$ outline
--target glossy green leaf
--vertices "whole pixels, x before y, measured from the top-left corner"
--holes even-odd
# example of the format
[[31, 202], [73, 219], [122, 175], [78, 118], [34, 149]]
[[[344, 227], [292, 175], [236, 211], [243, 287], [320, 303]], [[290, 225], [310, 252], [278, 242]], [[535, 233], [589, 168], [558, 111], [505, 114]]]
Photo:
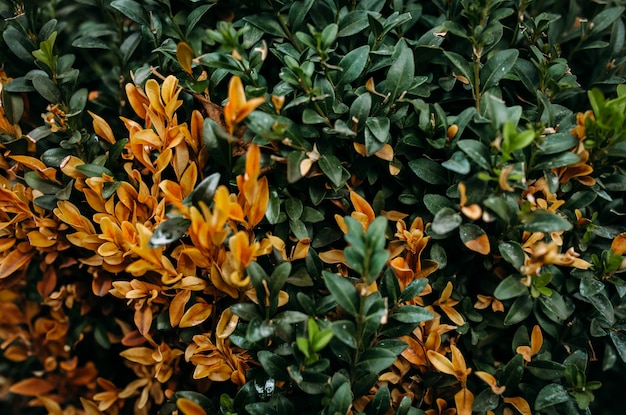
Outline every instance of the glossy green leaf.
[[538, 210], [524, 215], [520, 218], [523, 226], [523, 229], [530, 232], [543, 232], [545, 233], [561, 231], [567, 231], [572, 228], [572, 224], [561, 216], [546, 210]]
[[348, 313], [355, 317], [359, 314], [360, 297], [354, 285], [346, 278], [324, 270], [323, 274], [326, 285], [335, 301]]
[[387, 368], [393, 364], [396, 358], [396, 355], [387, 349], [379, 347], [371, 347], [362, 354], [360, 360], [357, 365], [357, 368], [370, 372], [375, 372], [377, 373]]
[[511, 325], [516, 324], [524, 320], [529, 316], [532, 311], [533, 306], [533, 302], [532, 298], [528, 295], [520, 295], [515, 301], [512, 305], [507, 314], [504, 320], [504, 325]]
[[457, 142], [457, 145], [462, 151], [482, 168], [487, 170], [491, 170], [491, 159], [489, 150], [484, 144], [479, 141], [473, 140], [461, 140]]
[[289, 373], [287, 371], [288, 361], [281, 357], [275, 354], [265, 350], [260, 350], [257, 355], [259, 361], [268, 375], [276, 380], [289, 381], [290, 379]]
[[182, 216], [174, 216], [159, 224], [159, 225], [154, 231], [148, 243], [149, 248], [156, 248], [178, 240], [186, 233], [192, 221]]
[[523, 284], [520, 277], [515, 275], [511, 275], [506, 278], [499, 283], [494, 292], [495, 297], [500, 300], [505, 300], [518, 297], [524, 295], [528, 293], [528, 287]]
[[427, 158], [420, 158], [409, 161], [409, 167], [418, 178], [430, 184], [437, 185], [442, 185], [448, 183], [448, 173], [440, 164]]
[[499, 250], [504, 260], [513, 265], [515, 269], [520, 270], [525, 261], [525, 254], [522, 247], [518, 242], [512, 241], [502, 242], [499, 245]]
[[567, 391], [562, 385], [553, 383], [546, 386], [540, 390], [535, 401], [534, 406], [534, 410], [541, 410], [557, 404], [566, 402], [569, 398], [569, 395]]
[[415, 324], [432, 319], [434, 316], [431, 312], [419, 306], [411, 305], [406, 305], [396, 309], [391, 313], [390, 317], [399, 321], [406, 323], [413, 323]]
[[337, 78], [336, 84], [338, 87], [345, 84], [348, 84], [356, 80], [363, 72], [367, 65], [370, 48], [367, 44], [350, 51], [343, 57], [339, 61], [338, 65], [342, 70]]
[[443, 51], [444, 54], [454, 66], [458, 75], [464, 76], [468, 81], [470, 86], [474, 86], [474, 80], [473, 71], [468, 61], [464, 57], [459, 54], [455, 52], [447, 51]]
[[413, 51], [407, 46], [405, 41], [401, 40], [396, 46], [396, 58], [389, 69], [386, 78], [386, 92], [390, 93], [390, 102], [394, 102], [403, 92], [408, 90], [411, 85], [412, 80], [415, 73], [415, 65]]
[[481, 89], [486, 90], [497, 85], [500, 80], [511, 71], [517, 59], [519, 52], [517, 49], [507, 49], [499, 51], [488, 57], [487, 61], [480, 71], [480, 79]]
[[444, 235], [454, 230], [459, 227], [462, 222], [462, 218], [457, 212], [452, 209], [446, 207], [440, 210], [435, 216], [432, 223], [431, 227], [432, 231], [440, 235]]
[[341, 164], [340, 160], [336, 157], [332, 155], [322, 155], [318, 161], [318, 163], [322, 171], [331, 181], [336, 187], [341, 187], [349, 177], [349, 174]]
[[110, 6], [114, 8], [135, 22], [148, 27], [150, 26], [150, 18], [147, 12], [141, 5], [141, 4], [133, 0], [115, 0], [110, 3]]

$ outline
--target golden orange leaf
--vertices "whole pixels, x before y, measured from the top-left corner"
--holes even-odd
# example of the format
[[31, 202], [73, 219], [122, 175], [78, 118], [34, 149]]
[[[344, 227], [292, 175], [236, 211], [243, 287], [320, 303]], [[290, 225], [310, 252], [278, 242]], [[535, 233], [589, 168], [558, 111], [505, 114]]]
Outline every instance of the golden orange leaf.
[[179, 325], [182, 328], [192, 327], [202, 323], [209, 317], [211, 313], [213, 308], [212, 304], [202, 303], [196, 303], [191, 307], [187, 310], [181, 319]]
[[456, 377], [456, 371], [454, 366], [451, 361], [441, 354], [437, 352], [432, 350], [427, 350], [427, 356], [431, 364], [440, 372], [448, 374]]
[[136, 309], [134, 315], [134, 321], [139, 331], [143, 336], [147, 335], [150, 329], [152, 323], [153, 313], [151, 308], [148, 304], [140, 309]]
[[102, 415], [103, 413], [94, 402], [86, 399], [80, 396], [80, 400], [86, 415]]
[[112, 130], [108, 123], [104, 119], [98, 115], [90, 111], [87, 111], [93, 119], [93, 126], [95, 133], [106, 141], [111, 144], [115, 144], [116, 140]]
[[192, 65], [194, 53], [190, 46], [185, 42], [178, 42], [176, 50], [176, 56], [178, 61], [182, 68], [187, 74], [192, 75]]
[[19, 345], [12, 345], [7, 348], [4, 352], [4, 357], [11, 361], [16, 362], [21, 362], [26, 360], [29, 356], [26, 350], [23, 346]]
[[537, 354], [540, 350], [543, 344], [543, 338], [541, 330], [539, 326], [540, 325], [535, 325], [533, 328], [531, 335], [531, 353], [533, 356]]
[[32, 396], [44, 395], [54, 390], [54, 385], [46, 380], [40, 378], [36, 378], [32, 377], [18, 382], [12, 385], [9, 390], [13, 393], [21, 395]]
[[176, 404], [179, 410], [185, 415], [206, 415], [205, 410], [201, 406], [194, 402], [188, 399], [184, 398], [179, 398], [176, 400]]
[[456, 405], [458, 415], [472, 415], [472, 407], [474, 400], [474, 396], [470, 390], [465, 387], [455, 394], [454, 398]]
[[228, 308], [222, 312], [216, 328], [216, 337], [220, 339], [225, 339], [229, 337], [233, 333], [237, 326], [239, 319], [240, 318], [236, 315]]
[[475, 374], [486, 383], [489, 385], [493, 393], [497, 395], [501, 395], [506, 389], [506, 386], [498, 386], [497, 381], [494, 376], [487, 372], [481, 371], [476, 371]]
[[487, 234], [482, 234], [476, 238], [465, 242], [465, 246], [469, 249], [480, 254], [485, 255], [489, 254], [490, 250], [490, 243]]
[[381, 159], [388, 161], [392, 161], [394, 156], [394, 152], [392, 146], [388, 144], [384, 144], [382, 148], [375, 153], [376, 156]]
[[146, 347], [133, 347], [120, 352], [120, 356], [121, 356], [132, 362], [137, 363], [148, 366], [155, 363], [153, 356], [154, 351], [150, 348]]
[[0, 279], [3, 279], [9, 276], [23, 267], [31, 260], [35, 253], [35, 251], [32, 251], [24, 253], [16, 249], [12, 251], [6, 256], [0, 260]]
[[185, 310], [185, 306], [190, 298], [191, 296], [191, 291], [187, 290], [183, 290], [178, 292], [171, 302], [170, 304], [169, 313], [170, 324], [175, 327], [179, 324], [183, 316]]
[[526, 400], [521, 397], [505, 397], [504, 402], [511, 405], [522, 415], [532, 415], [532, 412], [530, 406]]
[[39, 396], [36, 400], [37, 402], [38, 400], [40, 404], [46, 408], [48, 415], [63, 415], [63, 412], [58, 402], [57, 402], [53, 399], [49, 397], [43, 396]]
[[626, 232], [622, 232], [624, 233], [621, 233], [615, 237], [611, 244], [611, 248], [616, 255], [624, 255], [626, 252]]
[[372, 208], [368, 202], [361, 196], [357, 193], [351, 190], [350, 195], [351, 201], [356, 211], [365, 214], [367, 218], [369, 223], [373, 222], [375, 218], [375, 214]]

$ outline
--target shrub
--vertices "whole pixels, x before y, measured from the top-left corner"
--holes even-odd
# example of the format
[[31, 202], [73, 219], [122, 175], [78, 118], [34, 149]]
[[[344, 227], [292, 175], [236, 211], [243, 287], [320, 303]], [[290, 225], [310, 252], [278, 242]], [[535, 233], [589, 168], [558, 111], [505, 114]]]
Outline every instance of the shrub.
[[246, 1], [92, 0], [19, 3], [3, 0], [0, 136], [0, 221], [0, 406], [3, 412], [30, 414], [358, 414], [571, 414], [614, 413], [624, 407], [612, 394], [623, 381], [626, 356], [625, 295], [626, 87], [624, 83], [624, 7], [614, 2], [555, 1], [269, 0]]

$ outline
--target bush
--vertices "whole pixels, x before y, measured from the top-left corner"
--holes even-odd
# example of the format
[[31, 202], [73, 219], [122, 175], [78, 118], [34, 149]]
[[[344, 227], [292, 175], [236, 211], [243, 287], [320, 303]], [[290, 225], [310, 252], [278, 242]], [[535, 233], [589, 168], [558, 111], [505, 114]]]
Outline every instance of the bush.
[[626, 87], [624, 83], [624, 7], [615, 2], [555, 1], [275, 0], [239, 1], [102, 0], [17, 2], [1, 0], [2, 26], [0, 198], [0, 407], [3, 413], [38, 414], [412, 414], [611, 414], [624, 410], [615, 393], [624, 380], [626, 353], [626, 205]]

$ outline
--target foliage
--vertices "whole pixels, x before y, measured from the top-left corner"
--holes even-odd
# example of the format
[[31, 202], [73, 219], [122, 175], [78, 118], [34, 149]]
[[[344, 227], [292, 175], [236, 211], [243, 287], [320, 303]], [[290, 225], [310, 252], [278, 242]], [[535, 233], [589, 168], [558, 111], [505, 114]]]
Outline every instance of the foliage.
[[625, 23], [623, 2], [548, 1], [280, 0], [230, 1], [102, 0], [17, 2], [2, 0], [0, 155], [0, 407], [3, 412], [31, 414], [337, 414], [562, 414], [617, 413], [624, 407], [610, 394], [623, 381], [626, 358], [626, 225], [626, 148]]

